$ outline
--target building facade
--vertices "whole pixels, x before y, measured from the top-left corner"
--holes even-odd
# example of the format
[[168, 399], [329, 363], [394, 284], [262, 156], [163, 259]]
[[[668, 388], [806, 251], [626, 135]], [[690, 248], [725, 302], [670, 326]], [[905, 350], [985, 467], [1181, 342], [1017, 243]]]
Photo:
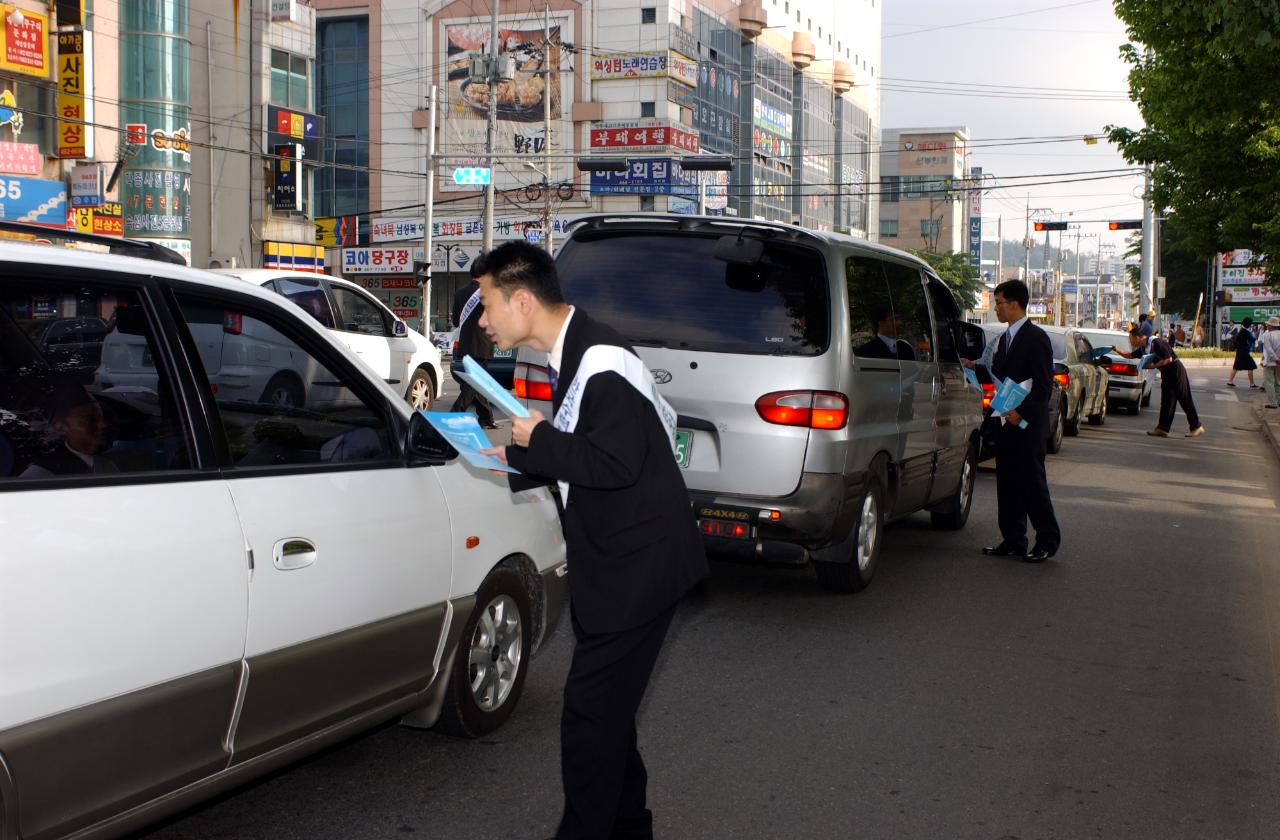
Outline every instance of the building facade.
[[881, 134], [881, 159], [879, 219], [879, 241], [890, 246], [948, 253], [968, 250], [969, 207], [966, 158], [969, 138], [966, 127], [948, 128], [886, 129]]

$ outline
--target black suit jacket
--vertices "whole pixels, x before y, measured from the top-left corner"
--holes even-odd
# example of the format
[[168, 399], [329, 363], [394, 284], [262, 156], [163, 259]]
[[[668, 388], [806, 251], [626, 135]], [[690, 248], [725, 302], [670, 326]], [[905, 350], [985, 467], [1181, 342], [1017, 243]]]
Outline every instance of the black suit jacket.
[[467, 354], [479, 361], [492, 359], [492, 344], [479, 326], [480, 319], [484, 312], [483, 304], [478, 304], [473, 310], [464, 324], [459, 324], [462, 311], [471, 295], [478, 289], [478, 283], [474, 279], [455, 292], [452, 313], [452, 319], [455, 326], [459, 326], [456, 355], [459, 359]]
[[[1051, 342], [1046, 332], [1033, 322], [1028, 321], [1020, 327], [1007, 351], [1003, 350], [998, 343], [992, 364], [992, 372], [1001, 379], [1010, 378], [1020, 383], [1030, 378], [1032, 385], [1031, 392], [1018, 409], [1019, 414], [1027, 421], [1029, 430], [1033, 428], [1047, 430], [1049, 398], [1053, 387], [1053, 354]], [[1002, 335], [997, 341], [1003, 341]]]
[[[620, 375], [607, 371], [591, 377], [584, 391], [577, 425], [573, 433], [560, 432], [549, 421], [535, 426], [528, 448], [507, 446], [507, 461], [525, 475], [510, 477], [513, 491], [551, 480], [565, 480], [571, 488], [563, 516], [573, 613], [584, 630], [590, 633], [618, 632], [644, 624], [673, 605], [709, 572], [686, 487], [666, 433], [652, 404]], [[597, 344], [616, 345], [635, 352], [614, 330], [589, 318], [581, 309], [576, 309], [566, 333], [553, 409], [559, 410], [562, 394], [573, 380], [586, 349]]]

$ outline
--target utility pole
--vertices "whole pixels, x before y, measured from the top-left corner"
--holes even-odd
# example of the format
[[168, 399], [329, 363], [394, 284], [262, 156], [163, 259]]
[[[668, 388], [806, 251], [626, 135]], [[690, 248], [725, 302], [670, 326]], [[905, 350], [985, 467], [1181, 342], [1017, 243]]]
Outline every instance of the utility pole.
[[1024, 238], [1023, 243], [1024, 249], [1023, 282], [1030, 286], [1029, 270], [1031, 241], [1030, 236], [1030, 220], [1031, 212], [1028, 195], [1027, 193]]
[[1149, 167], [1145, 173], [1143, 207], [1140, 279], [1139, 314], [1149, 312], [1152, 307], [1154, 271], [1154, 250], [1155, 228], [1153, 206], [1151, 200], [1151, 175]]
[[426, 189], [424, 236], [425, 275], [421, 282], [421, 296], [422, 294], [420, 333], [430, 338], [431, 334], [430, 322], [433, 266], [433, 215], [436, 157], [436, 130], [438, 87], [433, 84], [430, 88], [430, 97], [428, 103], [430, 115], [428, 127]]
[[486, 164], [490, 171], [489, 181], [485, 188], [483, 222], [483, 249], [486, 253], [493, 249], [494, 209], [496, 197], [493, 169], [494, 159], [494, 144], [497, 124], [498, 78], [499, 0], [493, 0], [489, 42], [488, 81], [488, 92], [489, 96], [486, 137]]
[[1081, 230], [1077, 228], [1075, 283], [1075, 303], [1074, 308], [1075, 322], [1075, 326], [1080, 326], [1082, 321], [1080, 316], [1081, 294], [1081, 279], [1080, 248]]
[[544, 105], [544, 195], [543, 236], [548, 255], [553, 253], [552, 230], [553, 226], [551, 188], [551, 99], [552, 87], [551, 64], [550, 60], [552, 52], [549, 1], [544, 5], [544, 39], [542, 61], [544, 85], [542, 93]]

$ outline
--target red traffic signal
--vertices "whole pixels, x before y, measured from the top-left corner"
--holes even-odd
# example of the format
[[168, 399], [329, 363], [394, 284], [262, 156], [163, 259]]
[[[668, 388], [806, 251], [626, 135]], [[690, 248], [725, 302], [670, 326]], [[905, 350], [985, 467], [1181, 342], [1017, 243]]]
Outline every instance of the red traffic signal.
[[1130, 230], [1141, 229], [1142, 225], [1141, 220], [1124, 220], [1120, 221], [1110, 221], [1108, 224], [1110, 230]]
[[1037, 232], [1044, 231], [1064, 231], [1068, 229], [1068, 223], [1064, 221], [1058, 222], [1051, 222], [1034, 222], [1034, 228]]

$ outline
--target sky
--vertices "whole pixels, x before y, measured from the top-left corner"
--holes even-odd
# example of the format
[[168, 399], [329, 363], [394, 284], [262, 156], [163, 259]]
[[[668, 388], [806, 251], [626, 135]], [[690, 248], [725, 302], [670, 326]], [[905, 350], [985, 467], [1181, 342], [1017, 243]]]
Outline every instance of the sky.
[[[1092, 253], [1096, 242], [1111, 243], [1123, 254], [1125, 233], [1108, 231], [1106, 219], [1141, 219], [1141, 176], [1064, 182], [1113, 174], [1129, 165], [1101, 133], [1108, 123], [1140, 128], [1142, 123], [1137, 107], [1128, 98], [1127, 68], [1118, 50], [1129, 39], [1109, 0], [883, 0], [881, 117], [884, 129], [967, 126], [971, 142], [971, 165], [980, 166], [1002, 187], [985, 192], [983, 204], [983, 239], [995, 240], [997, 217], [1003, 217], [1003, 237], [1015, 240], [1023, 235], [1028, 194], [1032, 210], [1049, 208], [1038, 217], [1081, 223], [1081, 252]], [[1063, 245], [1074, 249], [1074, 230], [1066, 232]], [[1081, 138], [1088, 133], [1098, 137], [1097, 145], [1086, 145]], [[1035, 142], [1071, 136], [1066, 142]]]

